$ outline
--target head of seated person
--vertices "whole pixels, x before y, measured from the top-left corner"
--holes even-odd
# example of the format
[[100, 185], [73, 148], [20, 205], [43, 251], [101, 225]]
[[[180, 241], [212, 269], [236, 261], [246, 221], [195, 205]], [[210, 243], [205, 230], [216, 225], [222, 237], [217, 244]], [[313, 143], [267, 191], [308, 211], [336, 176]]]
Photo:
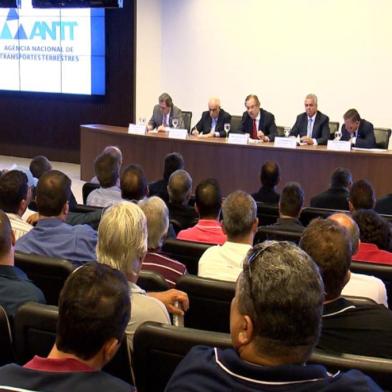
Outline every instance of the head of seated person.
[[39, 216], [40, 218], [56, 217], [64, 221], [69, 211], [69, 201], [71, 193], [71, 179], [59, 170], [52, 170], [43, 174], [39, 180], [36, 191], [36, 199]]
[[260, 172], [260, 182], [263, 187], [273, 189], [279, 184], [280, 178], [280, 167], [278, 163], [274, 161], [266, 161], [262, 166]]
[[375, 205], [376, 199], [374, 190], [371, 184], [366, 180], [358, 180], [352, 184], [350, 191], [349, 198], [349, 207], [351, 212], [361, 209], [373, 209]]
[[257, 206], [255, 201], [248, 193], [241, 191], [236, 191], [228, 195], [228, 196], [223, 202], [222, 208], [223, 222], [223, 229], [228, 239], [228, 241], [238, 243], [253, 244], [253, 239], [256, 232], [258, 224], [257, 211]]
[[342, 213], [336, 213], [331, 215], [326, 219], [332, 220], [338, 223], [338, 224], [346, 229], [350, 238], [352, 247], [352, 255], [354, 255], [358, 250], [360, 242], [360, 232], [358, 224], [348, 214]]
[[353, 181], [352, 180], [352, 175], [350, 171], [348, 169], [339, 167], [340, 168], [336, 168], [332, 174], [331, 179], [331, 188], [346, 189], [350, 189], [352, 185]]
[[94, 165], [94, 169], [99, 183], [102, 188], [109, 188], [115, 186], [118, 180], [119, 176], [119, 172], [120, 168], [118, 159], [110, 153], [101, 153], [96, 159]]
[[360, 238], [361, 242], [375, 244], [380, 249], [388, 251], [392, 251], [392, 234], [390, 224], [373, 210], [369, 209], [361, 209], [363, 210], [358, 210], [353, 213], [353, 218], [359, 227], [360, 234]]
[[320, 331], [323, 300], [323, 284], [317, 267], [308, 255], [292, 243], [286, 242], [266, 241], [250, 250], [244, 264], [244, 269], [237, 281], [235, 296], [231, 304], [230, 325], [232, 343], [242, 359], [252, 363], [267, 366], [276, 366], [288, 364], [303, 364], [309, 357], [319, 337]]
[[141, 200], [148, 196], [148, 185], [146, 177], [143, 170], [141, 166], [132, 164], [125, 168], [121, 176], [120, 186], [121, 190], [121, 196], [124, 200], [137, 201]]
[[184, 159], [182, 155], [177, 152], [173, 152], [166, 155], [164, 160], [164, 164], [163, 179], [166, 181], [170, 180], [169, 179], [171, 174], [177, 170], [184, 169]]
[[146, 217], [147, 221], [148, 241], [148, 249], [153, 250], [160, 249], [166, 237], [168, 231], [169, 225], [169, 213], [168, 209], [166, 205], [160, 197], [153, 196], [149, 198], [142, 201], [138, 204], [144, 213]]
[[30, 163], [30, 164], [29, 168], [33, 176], [38, 179], [45, 173], [48, 171], [52, 170], [52, 165], [49, 160], [44, 156], [40, 155], [35, 157], [34, 157]]
[[31, 200], [31, 189], [28, 185], [28, 179], [25, 173], [17, 170], [12, 170], [7, 172], [0, 177], [0, 209], [7, 213], [10, 213], [22, 216], [26, 210]]
[[195, 208], [199, 215], [200, 219], [204, 219], [217, 220], [219, 216], [221, 210], [222, 198], [221, 191], [217, 179], [207, 179], [198, 184], [195, 191]]
[[340, 296], [343, 289], [350, 279], [350, 268], [352, 253], [352, 244], [347, 230], [334, 220], [316, 218], [306, 228], [300, 240], [300, 246], [313, 260], [318, 265], [325, 286], [326, 300], [331, 301], [336, 299]]
[[279, 205], [279, 213], [281, 218], [298, 218], [301, 212], [303, 206], [304, 200], [304, 194], [303, 190], [299, 184], [294, 182], [290, 182], [285, 185], [282, 191], [280, 198]]
[[188, 172], [182, 169], [174, 171], [170, 176], [167, 188], [169, 196], [170, 203], [178, 205], [187, 205], [191, 196], [192, 188], [192, 179]]
[[108, 145], [110, 146], [106, 146], [102, 152], [104, 154], [108, 154], [113, 156], [117, 161], [119, 167], [121, 167], [123, 161], [123, 157], [122, 152], [118, 146]]

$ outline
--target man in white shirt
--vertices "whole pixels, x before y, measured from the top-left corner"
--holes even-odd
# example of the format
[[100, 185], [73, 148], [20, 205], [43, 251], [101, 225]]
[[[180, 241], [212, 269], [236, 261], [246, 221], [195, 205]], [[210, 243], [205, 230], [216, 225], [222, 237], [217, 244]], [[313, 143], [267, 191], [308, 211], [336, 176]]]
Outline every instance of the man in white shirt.
[[31, 189], [28, 183], [27, 175], [21, 171], [17, 170], [12, 170], [7, 172], [0, 177], [0, 207], [7, 215], [10, 221], [12, 229], [15, 234], [15, 239], [17, 240], [32, 229], [31, 225], [23, 220], [22, 216], [26, 210], [31, 200]]
[[228, 196], [224, 201], [222, 206], [223, 220], [223, 230], [227, 236], [227, 240], [224, 244], [211, 247], [205, 251], [199, 261], [198, 276], [228, 281], [236, 281], [243, 268], [243, 261], [251, 248], [258, 224], [257, 211], [256, 203], [250, 195], [242, 191], [235, 191]]

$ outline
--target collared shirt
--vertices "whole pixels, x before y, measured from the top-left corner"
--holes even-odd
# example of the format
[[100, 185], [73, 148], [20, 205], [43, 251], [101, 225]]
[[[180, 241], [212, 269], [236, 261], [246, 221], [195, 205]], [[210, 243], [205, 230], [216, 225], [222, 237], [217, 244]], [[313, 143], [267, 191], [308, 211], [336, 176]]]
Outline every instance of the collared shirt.
[[215, 129], [217, 125], [218, 119], [218, 117], [215, 118], [211, 117], [211, 128], [210, 132], [215, 132]]
[[252, 363], [242, 359], [233, 348], [224, 349], [212, 348], [204, 346], [194, 346], [177, 367], [168, 384], [165, 391], [169, 392], [178, 391], [184, 392], [209, 391], [271, 391], [304, 392], [322, 391], [326, 392], [359, 390], [364, 391], [382, 391], [368, 376], [357, 370], [351, 370], [344, 373], [339, 371], [331, 375], [324, 366], [316, 365], [295, 364], [275, 366], [264, 366]]
[[310, 119], [312, 120], [310, 126], [310, 135], [307, 135], [313, 140], [313, 144], [315, 145], [319, 144], [317, 143], [317, 139], [313, 138], [312, 139], [313, 130], [317, 113], [317, 112], [311, 117], [307, 116], [308, 122], [308, 124]]
[[96, 261], [96, 256], [95, 249], [97, 241], [97, 232], [87, 225], [78, 225], [72, 226], [64, 222], [57, 218], [53, 217], [39, 220], [36, 226], [28, 233], [19, 239], [16, 243], [16, 250], [24, 253], [44, 255], [68, 260], [78, 265], [91, 261]]
[[185, 265], [175, 260], [170, 258], [159, 252], [149, 251], [143, 260], [142, 267], [143, 270], [148, 270], [159, 273], [161, 275], [162, 275], [171, 288], [175, 286], [177, 279], [183, 275], [187, 272]]
[[0, 265], [0, 303], [4, 308], [9, 317], [14, 317], [16, 311], [19, 306], [27, 302], [31, 301], [45, 304], [46, 302], [45, 298], [41, 290], [32, 283], [24, 272], [17, 267], [14, 266]]
[[198, 272], [198, 276], [227, 281], [236, 281], [243, 268], [243, 262], [248, 252], [252, 247], [247, 244], [242, 244], [226, 241], [223, 245], [219, 245], [211, 247], [205, 251], [199, 261]]
[[113, 187], [103, 188], [101, 187], [92, 191], [87, 198], [87, 205], [101, 207], [108, 207], [114, 204], [122, 201], [121, 192], [120, 188], [116, 186], [111, 186]]
[[74, 358], [46, 358], [40, 357], [36, 355], [28, 362], [24, 366], [24, 368], [49, 372], [94, 372], [95, 370], [86, 364]]
[[13, 232], [14, 231], [15, 235], [15, 239], [17, 240], [24, 235], [30, 231], [30, 230], [34, 227], [22, 219], [19, 215], [11, 213], [7, 213], [6, 215], [7, 215], [10, 221]]
[[180, 231], [177, 236], [177, 239], [198, 242], [217, 244], [222, 244], [226, 242], [227, 238], [223, 231], [221, 223], [219, 221], [211, 219], [200, 219], [196, 225], [190, 228]]
[[358, 249], [357, 254], [353, 255], [352, 260], [355, 261], [374, 263], [384, 264], [388, 265], [392, 265], [392, 253], [384, 250], [379, 249], [376, 244], [361, 242]]
[[130, 287], [131, 307], [131, 317], [126, 328], [126, 333], [129, 346], [132, 351], [133, 345], [133, 336], [138, 326], [147, 321], [156, 322], [166, 324], [171, 324], [170, 318], [166, 308], [162, 302], [155, 298], [148, 296], [145, 291], [136, 284], [128, 281]]

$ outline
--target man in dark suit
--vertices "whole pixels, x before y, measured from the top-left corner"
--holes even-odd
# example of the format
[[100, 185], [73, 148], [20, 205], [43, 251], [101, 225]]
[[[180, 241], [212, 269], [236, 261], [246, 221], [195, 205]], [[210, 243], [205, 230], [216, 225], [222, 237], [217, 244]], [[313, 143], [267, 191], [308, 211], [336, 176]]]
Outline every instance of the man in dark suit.
[[375, 207], [375, 211], [380, 214], [383, 214], [392, 215], [392, 193], [390, 193], [386, 195], [378, 200], [377, 201]]
[[357, 110], [355, 109], [349, 109], [343, 116], [344, 120], [344, 124], [342, 126], [342, 136], [341, 140], [351, 140], [353, 147], [366, 148], [375, 148], [376, 144], [373, 124], [361, 118]]
[[349, 205], [348, 201], [349, 197], [349, 191], [352, 184], [352, 177], [351, 173], [348, 169], [342, 168], [336, 168], [331, 177], [331, 184], [329, 189], [313, 197], [310, 202], [311, 207], [321, 208], [325, 208], [341, 210], [349, 210]]
[[209, 99], [208, 106], [209, 110], [202, 113], [202, 117], [192, 131], [192, 135], [195, 135], [201, 138], [208, 138], [216, 136], [219, 137], [225, 137], [226, 135], [224, 128], [225, 124], [231, 124], [231, 115], [223, 110], [221, 106], [219, 98], [214, 97]]
[[329, 117], [318, 111], [318, 105], [317, 96], [313, 94], [308, 94], [305, 98], [305, 112], [297, 116], [296, 121], [290, 132], [290, 136], [300, 136], [301, 142], [310, 145], [326, 145], [330, 135], [329, 122]]
[[252, 194], [252, 197], [256, 200], [254, 201], [260, 202], [277, 205], [279, 201], [280, 195], [275, 189], [278, 184], [280, 180], [280, 167], [278, 163], [274, 161], [265, 161], [261, 168], [260, 174], [260, 178], [261, 186], [258, 192]]
[[245, 100], [245, 106], [247, 110], [244, 112], [241, 121], [238, 131], [244, 133], [249, 133], [251, 139], [259, 139], [265, 142], [273, 141], [277, 133], [277, 128], [275, 122], [274, 115], [266, 110], [260, 108], [260, 101], [256, 95], [248, 95]]
[[156, 128], [158, 132], [165, 132], [167, 127], [172, 127], [174, 118], [178, 120], [178, 124], [177, 127], [181, 129], [184, 128], [184, 123], [183, 116], [181, 111], [178, 107], [174, 106], [172, 99], [168, 93], [164, 93], [159, 96], [159, 104], [154, 106], [153, 113], [151, 118], [147, 126], [147, 130], [151, 131]]

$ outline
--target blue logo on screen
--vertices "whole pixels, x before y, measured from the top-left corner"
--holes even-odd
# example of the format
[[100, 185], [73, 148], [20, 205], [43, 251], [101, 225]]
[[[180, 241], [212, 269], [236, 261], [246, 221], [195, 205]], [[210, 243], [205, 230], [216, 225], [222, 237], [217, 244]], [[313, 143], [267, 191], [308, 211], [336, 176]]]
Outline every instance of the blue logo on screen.
[[[53, 21], [49, 23], [44, 21], [36, 21], [33, 25], [30, 31], [26, 31], [22, 23], [19, 23], [19, 17], [18, 12], [14, 9], [10, 9], [5, 22], [0, 33], [0, 39], [13, 40], [11, 39], [20, 40], [24, 40], [38, 38], [42, 40], [68, 40], [73, 41], [75, 37], [75, 27], [79, 24], [75, 21], [69, 21], [63, 22], [57, 21]], [[12, 23], [12, 21], [16, 21], [16, 23]]]

